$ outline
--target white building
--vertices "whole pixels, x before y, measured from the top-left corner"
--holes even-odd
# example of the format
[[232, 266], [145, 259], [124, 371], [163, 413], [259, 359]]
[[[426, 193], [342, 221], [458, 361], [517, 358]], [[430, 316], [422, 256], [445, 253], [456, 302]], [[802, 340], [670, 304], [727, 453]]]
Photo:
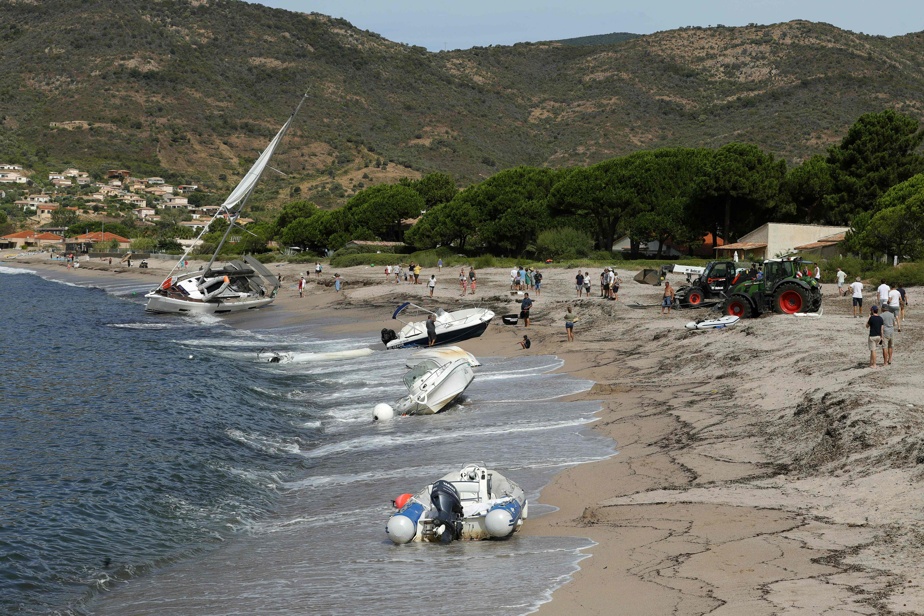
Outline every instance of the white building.
[[778, 223], [768, 223], [743, 236], [736, 242], [724, 245], [716, 249], [719, 256], [723, 258], [732, 258], [734, 253], [738, 253], [740, 261], [760, 261], [771, 258], [775, 258], [795, 253], [797, 247], [815, 242], [833, 235], [846, 232], [849, 227]]

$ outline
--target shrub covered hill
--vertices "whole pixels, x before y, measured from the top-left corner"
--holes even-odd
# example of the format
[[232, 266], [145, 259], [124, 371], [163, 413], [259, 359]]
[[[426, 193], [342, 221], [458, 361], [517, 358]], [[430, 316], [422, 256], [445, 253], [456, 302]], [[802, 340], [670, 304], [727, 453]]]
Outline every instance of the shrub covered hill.
[[924, 33], [889, 38], [856, 34], [824, 24], [799, 21], [765, 26], [689, 28], [641, 36], [612, 36], [435, 53], [390, 41], [341, 20], [317, 14], [300, 14], [235, 0], [0, 0], [0, 162], [18, 162], [38, 170], [80, 165], [96, 174], [115, 167], [221, 188], [239, 177], [307, 90], [310, 96], [274, 166], [287, 175], [269, 174], [260, 198], [266, 200], [295, 193], [332, 206], [367, 185], [433, 171], [447, 171], [464, 185], [515, 165], [555, 166], [582, 165], [638, 150], [668, 146], [715, 147], [734, 141], [748, 142], [795, 162], [839, 141], [860, 114], [890, 108], [924, 120]]

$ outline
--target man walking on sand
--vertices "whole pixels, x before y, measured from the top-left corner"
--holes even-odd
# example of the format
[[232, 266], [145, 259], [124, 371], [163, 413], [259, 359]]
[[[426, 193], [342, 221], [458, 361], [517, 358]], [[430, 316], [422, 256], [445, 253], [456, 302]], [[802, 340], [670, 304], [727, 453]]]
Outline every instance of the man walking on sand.
[[882, 310], [879, 317], [883, 320], [882, 335], [882, 349], [884, 365], [890, 365], [892, 362], [895, 326], [897, 318], [894, 312], [890, 310]]
[[839, 296], [846, 296], [846, 291], [843, 287], [846, 279], [846, 274], [841, 268], [837, 268], [837, 272], [836, 275], [838, 291]]
[[870, 316], [867, 322], [866, 326], [869, 330], [868, 341], [868, 345], [870, 353], [870, 368], [877, 368], [876, 355], [877, 349], [881, 346], [882, 338], [882, 329], [884, 324], [883, 320], [878, 314], [877, 306], [870, 307]]
[[435, 275], [431, 275], [431, 277], [428, 283], [429, 293], [429, 297], [433, 298], [433, 294], [435, 289], [436, 282]]
[[853, 313], [854, 318], [857, 318], [862, 313], [863, 293], [863, 285], [860, 277], [856, 277], [855, 281], [850, 286], [850, 290], [852, 291]]
[[665, 281], [665, 286], [662, 303], [661, 312], [662, 315], [665, 314], [665, 308], [667, 312], [669, 316], [675, 294], [675, 292], [669, 281]]
[[524, 320], [524, 326], [529, 327], [530, 314], [530, 310], [533, 303], [529, 296], [529, 292], [526, 292], [524, 298], [521, 303], [521, 307], [520, 318]]
[[577, 297], [580, 298], [584, 289], [584, 276], [579, 269], [575, 279], [575, 286], [577, 293]]
[[889, 286], [883, 278], [877, 290], [878, 303], [882, 306], [887, 305], [888, 301], [888, 295], [890, 290]]

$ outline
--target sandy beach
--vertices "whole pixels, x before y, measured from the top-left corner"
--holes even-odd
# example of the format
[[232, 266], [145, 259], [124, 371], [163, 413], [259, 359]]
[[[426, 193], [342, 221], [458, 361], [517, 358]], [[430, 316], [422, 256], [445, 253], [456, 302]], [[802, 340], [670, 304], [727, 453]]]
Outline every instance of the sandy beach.
[[[529, 519], [522, 533], [589, 537], [596, 543], [576, 574], [555, 592], [538, 614], [826, 614], [924, 614], [924, 541], [920, 535], [924, 449], [924, 404], [917, 289], [909, 289], [910, 308], [902, 332], [896, 334], [894, 364], [870, 369], [865, 318], [852, 318], [851, 299], [839, 297], [833, 285], [826, 285], [823, 316], [816, 318], [770, 315], [721, 330], [689, 331], [683, 324], [705, 314], [701, 311], [676, 311], [662, 316], [658, 308], [631, 309], [628, 305], [658, 303], [663, 289], [632, 282], [633, 271], [619, 269], [623, 284], [616, 302], [599, 299], [598, 271], [591, 271], [592, 297], [576, 298], [573, 268], [546, 268], [541, 293], [535, 296], [530, 327], [502, 325], [499, 315], [518, 312], [519, 296], [509, 293], [509, 269], [479, 270], [477, 294], [461, 297], [456, 269], [424, 270], [419, 285], [396, 284], [377, 266], [339, 269], [345, 288], [335, 293], [329, 266], [318, 280], [311, 264], [270, 264], [283, 278], [283, 288], [272, 308], [232, 317], [243, 325], [335, 317], [334, 329], [369, 337], [373, 347], [383, 327], [394, 327], [390, 312], [401, 300], [450, 309], [477, 301], [499, 314], [483, 337], [460, 344], [476, 356], [557, 355], [565, 360], [564, 371], [596, 383], [581, 399], [599, 400], [602, 408], [594, 428], [617, 442], [618, 455], [565, 470], [542, 492], [541, 501], [558, 507], [557, 512]], [[56, 279], [90, 280], [115, 276], [160, 282], [170, 266], [154, 259], [146, 271], [89, 260], [75, 270], [41, 256], [13, 259], [14, 251], [0, 252], [0, 265], [50, 270]], [[566, 305], [579, 314], [574, 342], [568, 342], [563, 324]], [[297, 279], [310, 269], [305, 297], [298, 297]], [[425, 281], [435, 272], [438, 281], [434, 297], [429, 299]], [[516, 344], [526, 333], [534, 342], [528, 351]], [[870, 305], [874, 290], [870, 285], [864, 308]]]

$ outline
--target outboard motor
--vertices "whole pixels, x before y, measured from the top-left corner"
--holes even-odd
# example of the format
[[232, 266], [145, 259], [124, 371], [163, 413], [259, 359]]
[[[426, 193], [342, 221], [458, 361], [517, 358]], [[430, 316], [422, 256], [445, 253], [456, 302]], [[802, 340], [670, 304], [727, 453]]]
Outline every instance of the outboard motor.
[[443, 532], [441, 538], [441, 543], [448, 543], [461, 538], [463, 510], [459, 493], [453, 484], [444, 480], [439, 480], [433, 484], [431, 491], [431, 504], [437, 513], [434, 519], [443, 525]]
[[382, 342], [386, 345], [397, 338], [397, 335], [394, 330], [386, 328], [381, 329], [381, 338]]

